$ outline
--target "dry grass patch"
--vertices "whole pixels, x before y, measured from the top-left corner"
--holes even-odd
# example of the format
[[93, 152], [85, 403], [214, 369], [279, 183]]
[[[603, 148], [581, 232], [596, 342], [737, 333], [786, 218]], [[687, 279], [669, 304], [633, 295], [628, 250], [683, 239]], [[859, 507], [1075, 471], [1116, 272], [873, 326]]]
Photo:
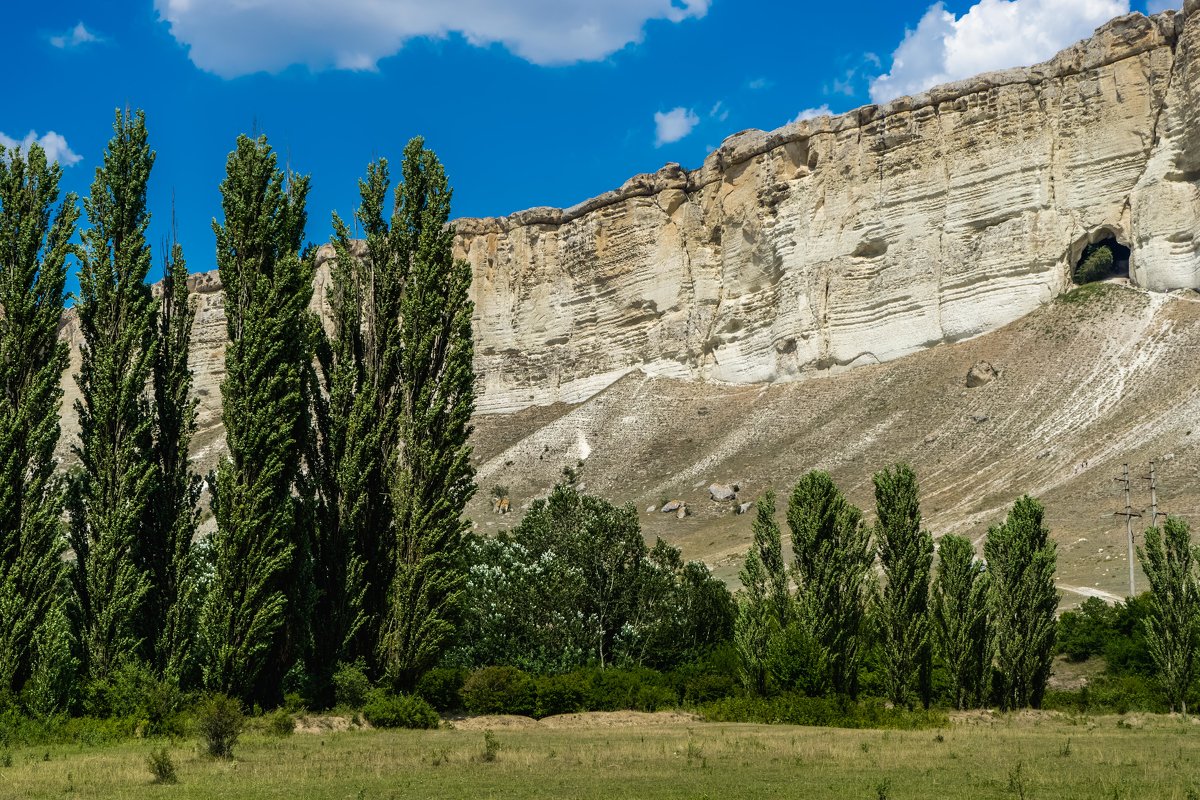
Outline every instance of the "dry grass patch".
[[0, 769], [0, 798], [193, 798], [197, 800], [272, 798], [393, 800], [436, 797], [526, 798], [854, 798], [875, 798], [883, 785], [889, 798], [1009, 798], [1014, 774], [1027, 797], [1072, 800], [1155, 798], [1187, 800], [1200, 789], [1200, 742], [1191, 723], [1176, 718], [1139, 715], [1136, 729], [1116, 717], [1070, 719], [1051, 715], [1000, 715], [981, 725], [957, 724], [940, 731], [871, 731], [665, 721], [661, 716], [642, 726], [491, 727], [497, 746], [494, 761], [486, 761], [485, 732], [461, 728], [426, 731], [355, 730], [281, 739], [253, 733], [244, 736], [231, 762], [208, 759], [189, 743], [167, 747], [180, 781], [174, 785], [154, 785], [146, 767], [148, 755], [163, 743], [147, 741], [93, 749], [76, 747], [13, 751], [13, 766]]

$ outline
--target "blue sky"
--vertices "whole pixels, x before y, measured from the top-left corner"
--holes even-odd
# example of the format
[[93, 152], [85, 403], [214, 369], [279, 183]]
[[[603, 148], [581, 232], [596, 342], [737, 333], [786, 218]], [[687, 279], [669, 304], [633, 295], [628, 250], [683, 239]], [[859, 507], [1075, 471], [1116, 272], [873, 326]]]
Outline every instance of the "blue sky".
[[[281, 0], [58, 0], [6, 8], [6, 46], [0, 64], [9, 79], [0, 120], [0, 143], [19, 143], [36, 135], [65, 166], [65, 188], [85, 193], [109, 135], [116, 107], [144, 108], [158, 160], [152, 178], [153, 243], [168, 233], [172, 196], [189, 265], [194, 271], [214, 268], [212, 228], [226, 156], [239, 132], [262, 131], [296, 171], [312, 174], [308, 235], [315, 243], [328, 240], [332, 209], [349, 218], [357, 204], [356, 182], [374, 156], [397, 159], [407, 139], [421, 134], [444, 161], [455, 189], [455, 216], [492, 216], [540, 205], [567, 206], [619, 185], [630, 176], [675, 160], [692, 169], [728, 135], [747, 128], [774, 129], [804, 113], [838, 112], [981, 71], [1040, 61], [1117, 13], [1148, 10], [1144, 0], [972, 0], [824, 3], [771, 0]], [[1167, 0], [1149, 0], [1152, 11], [1174, 6]]]

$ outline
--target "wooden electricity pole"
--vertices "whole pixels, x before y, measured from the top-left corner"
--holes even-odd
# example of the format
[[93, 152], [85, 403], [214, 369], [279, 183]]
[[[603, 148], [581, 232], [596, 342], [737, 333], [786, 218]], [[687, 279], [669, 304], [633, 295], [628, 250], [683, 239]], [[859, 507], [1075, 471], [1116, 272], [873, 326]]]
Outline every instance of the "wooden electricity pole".
[[1141, 518], [1141, 514], [1132, 511], [1131, 500], [1131, 488], [1128, 464], [1123, 464], [1123, 476], [1113, 480], [1124, 483], [1125, 507], [1124, 512], [1117, 512], [1112, 516], [1124, 516], [1127, 524], [1127, 532], [1129, 591], [1129, 598], [1136, 596], [1134, 558], [1135, 560], [1134, 545], [1134, 538], [1132, 524], [1132, 519], [1136, 517]]

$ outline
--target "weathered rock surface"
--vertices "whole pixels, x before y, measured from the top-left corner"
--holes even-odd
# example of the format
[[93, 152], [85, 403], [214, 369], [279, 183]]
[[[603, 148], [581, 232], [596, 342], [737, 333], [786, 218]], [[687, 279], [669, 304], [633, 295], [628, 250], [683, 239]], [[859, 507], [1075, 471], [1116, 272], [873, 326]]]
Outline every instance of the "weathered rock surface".
[[458, 253], [474, 265], [483, 412], [511, 411], [533, 404], [580, 401], [633, 370], [656, 376], [734, 384], [776, 382], [888, 360], [937, 344], [967, 339], [1013, 321], [1062, 291], [1085, 244], [1112, 235], [1132, 246], [1136, 282], [1157, 289], [1197, 286], [1200, 162], [1200, 7], [1193, 0], [1185, 14], [1122, 17], [1042, 65], [979, 76], [884, 105], [791, 125], [770, 133], [751, 131], [733, 136], [692, 173], [673, 164], [569, 210], [535, 209], [504, 218], [459, 221]]
[[724, 502], [736, 500], [737, 496], [738, 486], [713, 483], [708, 488], [710, 499], [717, 502]]
[[972, 366], [967, 374], [965, 383], [967, 388], [977, 388], [992, 382], [998, 377], [998, 373], [991, 363], [984, 361], [979, 361]]
[[[567, 210], [535, 209], [500, 218], [459, 220], [455, 248], [474, 268], [480, 414], [508, 413], [587, 400], [631, 373], [724, 387], [781, 383], [878, 363], [993, 331], [1043, 305], [1067, 287], [1069, 271], [1087, 243], [1112, 235], [1131, 246], [1134, 283], [1159, 290], [1200, 285], [1200, 0], [1188, 0], [1184, 12], [1120, 17], [1044, 64], [980, 76], [882, 105], [786, 126], [773, 132], [749, 131], [732, 136], [694, 172], [672, 165]], [[210, 467], [224, 447], [219, 411], [226, 329], [219, 278], [209, 272], [191, 278], [200, 306], [192, 345], [202, 426], [196, 442], [199, 467]], [[73, 439], [75, 380], [66, 377], [64, 456]], [[313, 306], [322, 307], [328, 272], [319, 273]], [[78, 342], [74, 322], [68, 314], [63, 333]]]

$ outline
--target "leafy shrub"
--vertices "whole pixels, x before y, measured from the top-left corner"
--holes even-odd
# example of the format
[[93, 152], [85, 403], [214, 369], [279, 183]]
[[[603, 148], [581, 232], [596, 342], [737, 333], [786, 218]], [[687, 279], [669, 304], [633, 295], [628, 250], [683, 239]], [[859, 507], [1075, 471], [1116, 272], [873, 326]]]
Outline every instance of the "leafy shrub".
[[486, 667], [473, 673], [466, 678], [460, 693], [466, 710], [475, 714], [504, 714], [531, 715], [536, 709], [536, 688], [533, 679], [526, 673], [513, 667]]
[[386, 728], [432, 729], [438, 726], [440, 719], [436, 711], [421, 697], [414, 695], [395, 695], [381, 691], [375, 691], [363, 708], [363, 716], [375, 727]]
[[426, 673], [417, 683], [416, 692], [438, 711], [453, 711], [463, 707], [463, 701], [460, 693], [467, 675], [467, 670], [459, 668], [435, 668]]
[[1081, 260], [1075, 272], [1075, 282], [1079, 284], [1089, 283], [1105, 279], [1112, 274], [1114, 263], [1113, 251], [1106, 245], [1089, 245], [1085, 250]]
[[139, 663], [126, 663], [104, 679], [91, 682], [86, 688], [84, 695], [84, 710], [88, 716], [107, 719], [120, 718], [137, 720], [143, 733], [151, 735], [182, 735], [185, 729], [181, 713], [184, 703], [184, 696], [175, 682], [159, 680], [146, 666]]
[[536, 692], [537, 698], [535, 716], [540, 717], [579, 712], [583, 710], [589, 687], [585, 677], [578, 672], [561, 675], [542, 676], [537, 681]]
[[361, 708], [367, 701], [372, 688], [371, 683], [365, 672], [364, 663], [360, 660], [352, 663], [343, 662], [339, 664], [332, 677], [336, 705], [352, 708]]
[[494, 733], [490, 730], [485, 730], [484, 735], [484, 750], [479, 759], [484, 762], [493, 762], [497, 760], [500, 744]]
[[639, 688], [631, 709], [646, 712], [654, 712], [672, 708], [678, 705], [677, 697], [674, 691], [664, 686], [644, 685]]
[[208, 755], [219, 758], [231, 758], [234, 746], [244, 726], [244, 718], [240, 704], [235, 700], [222, 694], [218, 694], [210, 697], [197, 708], [196, 717], [196, 724]]
[[[299, 713], [305, 710], [307, 706], [304, 696], [298, 692], [289, 692], [284, 694], [283, 703], [283, 709], [291, 713]], [[256, 714], [261, 710], [256, 707]]]
[[154, 779], [153, 782], [157, 784], [175, 784], [178, 780], [176, 767], [165, 747], [150, 752], [147, 758], [147, 765]]
[[649, 669], [605, 669], [590, 671], [590, 687], [585, 702], [586, 710], [603, 711], [629, 710], [654, 711], [678, 704], [678, 694], [666, 675]]
[[1114, 635], [1114, 619], [1113, 608], [1098, 598], [1089, 598], [1076, 610], [1064, 612], [1059, 619], [1057, 640], [1059, 652], [1065, 654], [1071, 662], [1082, 662], [1093, 656], [1102, 655], [1108, 642]]
[[318, 697], [318, 682], [308, 670], [304, 660], [299, 660], [293, 664], [281, 680], [280, 687], [284, 696], [284, 707], [291, 711], [296, 712], [319, 705], [313, 701]]
[[292, 735], [295, 730], [295, 722], [293, 716], [285, 709], [281, 708], [267, 715], [264, 719], [266, 732], [271, 735], [283, 737]]

